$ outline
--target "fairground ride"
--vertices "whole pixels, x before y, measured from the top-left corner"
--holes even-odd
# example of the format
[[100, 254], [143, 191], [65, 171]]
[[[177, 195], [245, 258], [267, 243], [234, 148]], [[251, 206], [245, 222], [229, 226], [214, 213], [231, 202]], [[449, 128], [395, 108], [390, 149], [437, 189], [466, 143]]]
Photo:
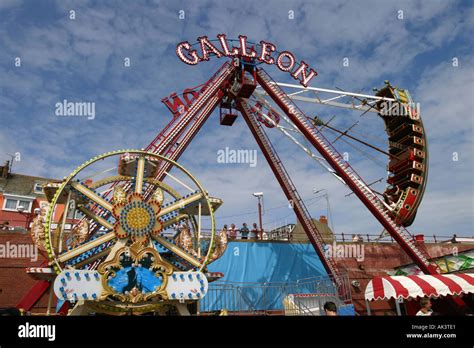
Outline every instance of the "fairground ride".
[[[105, 154], [86, 162], [61, 183], [46, 189], [51, 204], [46, 220], [44, 247], [50, 262], [44, 267], [30, 271], [39, 281], [17, 306], [27, 310], [34, 305], [55, 279], [56, 288], [77, 278], [96, 278], [97, 288], [95, 293], [73, 291], [75, 299], [63, 289], [59, 299], [65, 300], [60, 312], [66, 312], [69, 304], [81, 301], [97, 311], [99, 307], [107, 312], [148, 311], [169, 312], [171, 307], [179, 308], [179, 302], [195, 303], [199, 300], [194, 291], [219, 275], [207, 274], [206, 265], [222, 255], [226, 243], [225, 236], [215, 237], [214, 212], [222, 202], [216, 198], [211, 198], [194, 177], [176, 162], [214, 111], [219, 108], [219, 121], [222, 126], [232, 126], [240, 113], [250, 130], [323, 265], [341, 294], [344, 290], [341, 275], [334, 260], [325, 253], [323, 239], [267, 134], [272, 129], [280, 131], [351, 190], [390, 236], [397, 242], [423, 273], [437, 275], [438, 271], [424, 247], [416, 242], [413, 235], [405, 228], [413, 222], [425, 190], [428, 171], [428, 157], [427, 140], [420, 113], [408, 91], [391, 85], [388, 81], [372, 95], [308, 86], [309, 81], [318, 74], [303, 61], [297, 66], [294, 55], [287, 51], [278, 52], [273, 44], [267, 42], [249, 43], [244, 35], [237, 40], [229, 40], [222, 34], [215, 41], [202, 36], [194, 46], [184, 41], [177, 46], [178, 57], [185, 63], [193, 65], [212, 57], [230, 57], [206, 83], [185, 90], [180, 94], [174, 93], [162, 100], [173, 114], [173, 118], [143, 151], [131, 150]], [[343, 131], [320, 117], [306, 115], [295, 102], [310, 103], [356, 111], [359, 117], [368, 114], [378, 115], [384, 123], [386, 149], [371, 143], [365, 137], [356, 136], [354, 128], [358, 121]], [[385, 156], [388, 173], [384, 192], [377, 191], [358, 174], [336, 147], [338, 139], [364, 146]], [[152, 290], [126, 284], [120, 288], [117, 274], [124, 269], [129, 270], [146, 265], [158, 280]], [[263, 66], [274, 64], [282, 71], [289, 73], [300, 85], [274, 82]], [[84, 172], [101, 159], [118, 157], [112, 168], [118, 169], [118, 175], [108, 177], [100, 170]], [[179, 278], [190, 286], [171, 292], [165, 285]], [[211, 237], [200, 234], [204, 215], [210, 220]], [[195, 187], [169, 173], [174, 166], [184, 173]], [[181, 225], [181, 232], [174, 238], [164, 237], [164, 230]], [[162, 182], [167, 177], [190, 193], [186, 195]], [[73, 201], [80, 218], [68, 219], [67, 214]], [[55, 219], [53, 212], [59, 203], [66, 207], [63, 215]], [[134, 269], [125, 279], [136, 281], [138, 272]], [[69, 231], [77, 231], [66, 237], [65, 223], [71, 223]], [[88, 179], [97, 175], [101, 178], [93, 182]], [[328, 140], [331, 134], [338, 136], [332, 141]], [[228, 43], [239, 44], [231, 49]]]

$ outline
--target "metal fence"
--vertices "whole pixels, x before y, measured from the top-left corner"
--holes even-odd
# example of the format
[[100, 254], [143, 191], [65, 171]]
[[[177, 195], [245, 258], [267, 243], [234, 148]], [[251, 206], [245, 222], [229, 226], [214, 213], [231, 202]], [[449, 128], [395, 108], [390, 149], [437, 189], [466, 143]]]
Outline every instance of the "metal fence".
[[322, 276], [299, 280], [295, 282], [279, 283], [242, 283], [220, 282], [209, 284], [208, 294], [200, 301], [200, 313], [217, 313], [224, 311], [231, 315], [240, 314], [283, 314], [290, 311], [294, 311], [289, 315], [308, 315], [311, 311], [311, 315], [317, 315], [310, 310], [306, 310], [302, 307], [307, 306], [308, 301], [290, 300], [291, 296], [296, 297], [307, 295], [323, 298], [327, 301], [332, 301], [339, 305], [351, 302], [351, 296], [349, 280], [346, 274], [342, 276], [343, 280], [342, 289], [337, 289], [331, 277], [327, 276]]
[[[338, 242], [361, 242], [382, 243], [395, 243], [394, 239], [388, 235], [383, 236], [371, 234], [356, 234], [358, 235], [350, 234], [339, 233], [334, 235], [334, 239]], [[438, 243], [449, 242], [453, 240], [453, 236], [443, 235], [420, 235], [420, 239], [419, 241], [423, 241], [425, 243]], [[413, 241], [418, 241], [416, 238], [418, 236], [413, 236]]]
[[[363, 243], [361, 242], [380, 243], [395, 243], [395, 240], [389, 235], [382, 236], [379, 234], [355, 234], [335, 233], [331, 236], [327, 236], [327, 238], [335, 240], [337, 242], [356, 242]], [[263, 231], [263, 240], [268, 241], [291, 241], [293, 238], [293, 232], [294, 228], [284, 226], [286, 228], [281, 228], [270, 231]], [[453, 239], [453, 235], [430, 235], [424, 234], [421, 238], [424, 243], [436, 243], [451, 242]], [[210, 229], [201, 229], [201, 238], [206, 239], [210, 238]], [[455, 238], [462, 242], [466, 239], [474, 240], [474, 236], [468, 237], [458, 237]], [[241, 240], [240, 231], [237, 228], [237, 240]], [[413, 236], [414, 242], [417, 236]], [[216, 231], [217, 234], [220, 231]]]

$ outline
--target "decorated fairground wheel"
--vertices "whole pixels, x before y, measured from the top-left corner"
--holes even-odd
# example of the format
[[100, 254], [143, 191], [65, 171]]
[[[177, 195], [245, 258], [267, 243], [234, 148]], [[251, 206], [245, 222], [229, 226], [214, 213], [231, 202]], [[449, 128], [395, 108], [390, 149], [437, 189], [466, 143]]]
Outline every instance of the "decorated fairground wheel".
[[[198, 181], [185, 168], [161, 155], [138, 150], [123, 150], [102, 154], [82, 164], [60, 183], [50, 184], [44, 189], [50, 203], [45, 226], [45, 246], [52, 267], [57, 275], [54, 285], [55, 293], [61, 301], [69, 301], [73, 306], [73, 314], [84, 314], [90, 311], [121, 314], [150, 312], [167, 313], [188, 302], [196, 302], [206, 294], [208, 281], [205, 267], [223, 254], [227, 241], [225, 233], [215, 234], [214, 211], [223, 203], [220, 199], [210, 197]], [[172, 165], [173, 169], [160, 175], [160, 169], [165, 165]], [[165, 175], [168, 183], [162, 182]]]

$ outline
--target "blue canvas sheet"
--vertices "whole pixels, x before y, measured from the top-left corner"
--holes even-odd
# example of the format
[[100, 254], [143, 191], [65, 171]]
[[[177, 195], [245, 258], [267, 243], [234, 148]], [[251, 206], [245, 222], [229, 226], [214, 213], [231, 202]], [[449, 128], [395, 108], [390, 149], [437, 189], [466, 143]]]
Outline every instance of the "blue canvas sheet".
[[[257, 283], [253, 285], [249, 284], [240, 287], [237, 293], [229, 288], [223, 289], [220, 295], [213, 294], [201, 301], [201, 311], [213, 311], [225, 308], [229, 310], [283, 310], [283, 300], [287, 292], [314, 293], [314, 286], [309, 285], [286, 289], [282, 291], [280, 286], [274, 284], [293, 283], [302, 279], [328, 275], [311, 244], [296, 244], [268, 242], [230, 242], [226, 251], [222, 257], [208, 267], [210, 272], [223, 272], [225, 277], [221, 280], [210, 285], [230, 283]], [[269, 282], [268, 287], [262, 285]]]
[[326, 276], [327, 274], [312, 245], [308, 243], [300, 244], [261, 242], [230, 242], [225, 253], [220, 259], [209, 265], [209, 270], [213, 272], [223, 272], [225, 277], [221, 280], [228, 282], [294, 282], [301, 279], [320, 276]]

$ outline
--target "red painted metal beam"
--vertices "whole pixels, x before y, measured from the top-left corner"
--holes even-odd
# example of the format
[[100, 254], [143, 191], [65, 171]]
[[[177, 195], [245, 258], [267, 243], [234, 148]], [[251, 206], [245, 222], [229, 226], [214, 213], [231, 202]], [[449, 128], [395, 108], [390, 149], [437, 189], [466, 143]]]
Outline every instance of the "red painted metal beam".
[[[224, 95], [222, 91], [219, 91], [209, 102], [208, 106], [205, 107], [202, 112], [189, 130], [185, 132], [183, 136], [179, 138], [178, 142], [179, 144], [177, 147], [166, 154], [166, 157], [171, 159], [176, 162], [182, 154], [186, 149], [215, 109], [219, 104], [222, 99], [223, 95]], [[170, 162], [165, 162], [163, 166], [160, 167], [156, 177], [160, 181], [164, 180], [167, 171], [169, 171], [172, 165]]]
[[352, 169], [346, 163], [346, 169], [342, 168], [342, 156], [338, 159], [334, 158], [329, 151], [337, 153], [335, 149], [329, 149], [330, 143], [323, 144], [322, 139], [325, 140], [321, 133], [317, 134], [313, 127], [309, 123], [305, 115], [293, 104], [291, 100], [278, 85], [274, 84], [270, 77], [260, 68], [257, 74], [258, 82], [275, 102], [285, 113], [305, 137], [316, 149], [320, 153], [336, 172], [346, 183], [356, 195], [382, 225], [398, 243], [423, 272], [429, 274], [438, 274], [435, 268], [424, 262], [420, 255], [427, 254], [420, 249], [417, 254], [414, 243], [411, 246], [408, 241], [404, 239], [391, 221], [383, 215], [375, 205], [373, 201], [367, 196], [349, 173]]
[[339, 286], [339, 290], [342, 295], [343, 291], [343, 282], [337, 269], [336, 263], [331, 259], [326, 256], [323, 248], [324, 240], [314, 224], [304, 204], [281, 161], [279, 157], [274, 149], [270, 140], [266, 135], [264, 131], [252, 114], [252, 112], [245, 100], [239, 98], [237, 102], [239, 109], [266, 159], [275, 176], [286, 196], [289, 202], [292, 202], [295, 213], [297, 217], [328, 274], [332, 277]]
[[16, 306], [16, 308], [25, 310], [26, 311], [30, 311], [43, 295], [47, 292], [50, 287], [50, 281], [37, 281], [35, 284], [28, 292], [20, 301]]
[[211, 78], [197, 99], [182, 116], [173, 118], [173, 119], [146, 148], [147, 151], [151, 151], [159, 154], [163, 154], [166, 148], [175, 144], [179, 136], [183, 132], [185, 127], [191, 122], [193, 118], [209, 101], [222, 87], [228, 80], [235, 70], [234, 66], [227, 62], [220, 67], [220, 69]]
[[57, 312], [58, 313], [62, 315], [67, 315], [68, 313], [68, 309], [69, 311], [70, 306], [69, 302], [66, 301]]

